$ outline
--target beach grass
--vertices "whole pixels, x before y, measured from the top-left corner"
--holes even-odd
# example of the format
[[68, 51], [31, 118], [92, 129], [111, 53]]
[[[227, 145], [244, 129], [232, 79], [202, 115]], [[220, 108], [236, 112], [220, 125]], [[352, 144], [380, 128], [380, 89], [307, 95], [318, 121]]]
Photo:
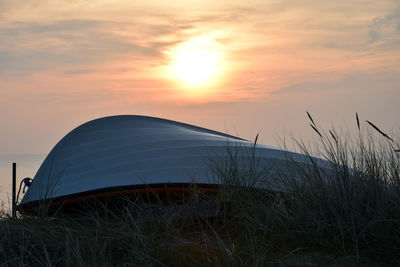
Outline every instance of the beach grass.
[[[370, 121], [362, 124], [357, 113], [357, 133], [352, 135], [345, 131], [325, 130], [318, 126], [308, 112], [311, 127], [316, 133], [315, 143], [308, 145], [296, 138], [291, 139], [291, 147], [284, 141], [282, 148], [307, 154], [309, 164], [298, 164], [287, 154], [287, 171], [275, 178], [281, 180], [287, 190], [283, 193], [257, 190], [254, 185], [266, 176], [256, 171], [254, 157], [249, 157], [247, 169], [239, 167], [233, 152], [228, 157], [224, 162], [212, 161], [210, 168], [225, 182], [218, 195], [207, 200], [218, 202], [220, 206], [218, 215], [210, 217], [198, 216], [194, 214], [184, 215], [164, 202], [149, 204], [142, 201], [132, 200], [118, 212], [103, 205], [74, 216], [19, 216], [13, 219], [6, 211], [0, 212], [0, 266], [7, 266], [391, 266], [400, 265], [400, 158], [398, 151], [399, 144], [393, 136], [389, 136]], [[322, 169], [315, 157], [324, 159], [327, 164]]]

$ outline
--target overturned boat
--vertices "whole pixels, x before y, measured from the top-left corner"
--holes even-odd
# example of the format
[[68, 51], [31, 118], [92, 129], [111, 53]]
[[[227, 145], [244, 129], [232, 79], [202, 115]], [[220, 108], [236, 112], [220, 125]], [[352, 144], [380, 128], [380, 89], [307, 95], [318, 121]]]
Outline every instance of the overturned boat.
[[[305, 162], [307, 156], [251, 142], [231, 135], [175, 121], [152, 117], [131, 115], [122, 115], [101, 118], [85, 123], [73, 130], [58, 142], [45, 159], [32, 181], [18, 208], [23, 213], [37, 213], [41, 203], [49, 203], [50, 212], [77, 207], [88, 199], [98, 200], [136, 195], [151, 192], [159, 196], [163, 196], [173, 193], [178, 195], [191, 190], [195, 187], [197, 191], [207, 194], [215, 194], [227, 183], [239, 183], [243, 186], [247, 186], [274, 191], [284, 190], [277, 180], [277, 172], [286, 166], [288, 154], [294, 161]], [[243, 174], [238, 178], [231, 170], [233, 164], [235, 170]], [[256, 173], [264, 173], [262, 177], [253, 174]]]

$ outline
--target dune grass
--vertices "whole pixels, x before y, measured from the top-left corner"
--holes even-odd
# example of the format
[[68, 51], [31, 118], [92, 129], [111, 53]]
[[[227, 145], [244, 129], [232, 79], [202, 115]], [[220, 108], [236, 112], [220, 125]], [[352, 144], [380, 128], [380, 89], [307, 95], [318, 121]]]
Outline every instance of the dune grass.
[[[258, 171], [253, 157], [249, 157], [247, 168], [239, 167], [235, 153], [228, 153], [228, 158], [219, 164], [214, 160], [210, 166], [224, 184], [221, 191], [213, 200], [221, 204], [217, 217], [204, 217], [193, 215], [183, 215], [164, 203], [149, 204], [139, 200], [130, 200], [119, 212], [101, 205], [78, 216], [38, 217], [20, 216], [14, 219], [5, 212], [0, 212], [0, 266], [305, 266], [386, 266], [400, 265], [399, 253], [400, 249], [400, 158], [396, 141], [370, 122], [361, 126], [357, 113], [357, 134], [352, 136], [347, 133], [321, 129], [309, 114], [311, 126], [316, 132], [316, 142], [310, 146], [299, 140], [294, 139], [292, 149], [308, 155], [310, 165], [297, 164], [287, 155], [287, 170], [276, 179], [281, 179], [286, 189], [286, 193], [278, 194], [254, 189], [254, 184], [267, 177]], [[314, 156], [326, 159], [329, 168], [321, 168]]]

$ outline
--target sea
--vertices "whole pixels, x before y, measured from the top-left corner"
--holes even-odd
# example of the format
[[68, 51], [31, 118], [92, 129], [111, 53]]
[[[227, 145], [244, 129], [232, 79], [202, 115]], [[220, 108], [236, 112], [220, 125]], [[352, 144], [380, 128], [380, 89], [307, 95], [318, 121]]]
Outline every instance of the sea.
[[[18, 191], [19, 183], [23, 178], [28, 177], [33, 178], [35, 175], [46, 156], [45, 154], [0, 154], [0, 211], [7, 211], [11, 210], [12, 188], [12, 163], [16, 162], [17, 186], [17, 193]], [[22, 190], [21, 188], [20, 198], [19, 201], [22, 197]]]

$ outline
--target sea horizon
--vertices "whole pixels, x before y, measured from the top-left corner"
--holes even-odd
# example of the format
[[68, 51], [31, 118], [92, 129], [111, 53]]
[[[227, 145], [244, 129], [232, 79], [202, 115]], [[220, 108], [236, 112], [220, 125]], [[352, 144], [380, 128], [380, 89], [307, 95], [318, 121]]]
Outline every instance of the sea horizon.
[[23, 178], [28, 177], [33, 178], [47, 154], [23, 153], [18, 153], [12, 154], [6, 153], [8, 154], [0, 154], [0, 205], [2, 205], [5, 210], [9, 210], [11, 206], [11, 202], [12, 178], [12, 163], [17, 163], [17, 191], [20, 182]]

